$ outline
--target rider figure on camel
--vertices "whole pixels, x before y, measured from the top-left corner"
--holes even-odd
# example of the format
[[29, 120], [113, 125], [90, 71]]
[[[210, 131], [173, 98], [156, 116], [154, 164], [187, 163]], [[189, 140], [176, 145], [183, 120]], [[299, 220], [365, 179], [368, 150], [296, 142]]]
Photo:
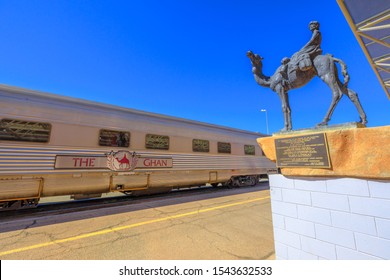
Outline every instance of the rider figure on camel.
[[300, 70], [305, 71], [312, 67], [312, 60], [318, 55], [322, 54], [322, 50], [320, 46], [322, 39], [321, 34], [319, 30], [319, 23], [316, 21], [311, 21], [309, 24], [309, 28], [312, 32], [312, 36], [308, 43], [305, 45], [297, 52], [291, 57], [291, 65], [298, 65]]

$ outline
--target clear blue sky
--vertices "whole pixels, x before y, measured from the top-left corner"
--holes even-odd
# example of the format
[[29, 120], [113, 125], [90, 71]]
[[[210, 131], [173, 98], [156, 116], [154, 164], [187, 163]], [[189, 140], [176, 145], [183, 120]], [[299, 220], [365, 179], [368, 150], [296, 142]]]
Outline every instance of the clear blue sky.
[[[320, 21], [323, 40], [322, 45], [323, 53], [330, 53], [346, 62], [351, 76], [350, 87], [356, 91], [367, 114], [370, 127], [388, 125], [390, 120], [390, 103], [365, 57], [335, 0], [257, 1], [242, 0], [142, 1], [65, 1], [0, 0], [0, 83], [106, 103], [253, 131], [266, 132], [265, 114], [259, 111], [265, 108], [268, 112], [270, 132], [278, 131], [284, 126], [280, 102], [276, 94], [269, 89], [258, 86], [254, 80], [246, 51], [250, 49], [264, 57], [264, 74], [271, 75], [280, 64], [281, 58], [292, 55], [312, 37], [307, 24], [312, 20]], [[315, 78], [305, 87], [290, 91], [293, 125], [295, 129], [312, 127], [323, 119], [331, 100], [331, 91], [319, 78]], [[357, 110], [347, 98], [343, 97], [335, 112], [330, 124], [347, 122], [359, 120]]]

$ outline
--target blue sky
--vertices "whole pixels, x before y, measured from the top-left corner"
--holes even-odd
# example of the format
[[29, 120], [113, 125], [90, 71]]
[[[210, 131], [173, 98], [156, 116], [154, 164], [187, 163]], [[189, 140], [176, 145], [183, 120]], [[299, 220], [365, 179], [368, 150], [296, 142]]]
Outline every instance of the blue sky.
[[[284, 56], [290, 56], [307, 42], [312, 35], [307, 26], [311, 20], [318, 20], [321, 25], [323, 51], [342, 59], [347, 63], [351, 78], [349, 87], [357, 92], [368, 117], [368, 127], [388, 125], [390, 120], [390, 102], [365, 57], [335, 0], [310, 1], [306, 0], [288, 1], [211, 0], [175, 1], [42, 1], [23, 0], [0, 1], [0, 83], [15, 86], [90, 100], [253, 131], [266, 132], [266, 118], [261, 109], [267, 109], [270, 132], [276, 132], [284, 126], [280, 102], [276, 94], [269, 89], [258, 86], [254, 80], [246, 51], [251, 50], [264, 57], [264, 73], [271, 76]], [[295, 129], [313, 127], [323, 119], [331, 100], [331, 91], [318, 77], [304, 87], [290, 92], [293, 125]], [[360, 120], [357, 111], [347, 98], [343, 97], [329, 124], [333, 124]]]

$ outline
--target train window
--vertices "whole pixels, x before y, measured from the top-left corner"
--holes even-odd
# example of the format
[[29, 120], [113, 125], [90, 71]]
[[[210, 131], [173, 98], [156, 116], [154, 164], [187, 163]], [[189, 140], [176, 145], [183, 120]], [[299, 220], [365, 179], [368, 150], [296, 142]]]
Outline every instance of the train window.
[[35, 142], [48, 142], [50, 137], [51, 128], [51, 124], [47, 123], [36, 122], [20, 120], [10, 119], [2, 119], [0, 122], [0, 140], [20, 141]]
[[193, 151], [196, 152], [209, 152], [209, 142], [208, 140], [194, 139], [193, 139], [192, 143]]
[[119, 131], [108, 130], [102, 129], [101, 131], [100, 129], [99, 140], [99, 145], [101, 146], [122, 147], [129, 147], [130, 143], [130, 134], [129, 132]]
[[244, 149], [245, 155], [255, 155], [255, 146], [253, 145], [244, 145]]
[[218, 142], [218, 153], [229, 153], [230, 155], [231, 151], [231, 144], [229, 143], [222, 142]]
[[168, 136], [156, 135], [152, 134], [148, 134], [146, 135], [145, 146], [146, 148], [151, 149], [169, 150], [169, 138]]

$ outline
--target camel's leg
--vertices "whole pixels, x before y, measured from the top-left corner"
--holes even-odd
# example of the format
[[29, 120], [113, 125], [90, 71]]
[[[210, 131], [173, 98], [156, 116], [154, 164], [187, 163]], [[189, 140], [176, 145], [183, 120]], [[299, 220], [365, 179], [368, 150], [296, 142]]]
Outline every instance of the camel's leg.
[[327, 125], [333, 113], [343, 94], [334, 74], [327, 74], [325, 75], [320, 77], [330, 88], [332, 92], [332, 100], [328, 110], [322, 122], [317, 125], [318, 126], [323, 126]]
[[288, 93], [286, 91], [284, 94], [285, 98], [285, 102], [286, 106], [283, 110], [286, 118], [287, 120], [287, 130], [291, 130], [292, 128], [291, 111], [289, 103]]
[[353, 103], [357, 109], [360, 116], [361, 121], [359, 121], [363, 124], [366, 124], [367, 122], [367, 118], [365, 113], [359, 100], [357, 93], [350, 89], [347, 89], [347, 92], [345, 93]]
[[317, 125], [318, 126], [323, 126], [327, 125], [336, 107], [336, 106], [340, 100], [342, 95], [333, 94], [332, 99], [332, 101], [328, 110], [322, 122]]
[[282, 109], [284, 117], [284, 129], [283, 127], [282, 131], [290, 131], [292, 128], [291, 113], [290, 104], [289, 106], [288, 92], [284, 90], [284, 89], [281, 85], [277, 85], [275, 89], [277, 93], [281, 100], [282, 105]]

